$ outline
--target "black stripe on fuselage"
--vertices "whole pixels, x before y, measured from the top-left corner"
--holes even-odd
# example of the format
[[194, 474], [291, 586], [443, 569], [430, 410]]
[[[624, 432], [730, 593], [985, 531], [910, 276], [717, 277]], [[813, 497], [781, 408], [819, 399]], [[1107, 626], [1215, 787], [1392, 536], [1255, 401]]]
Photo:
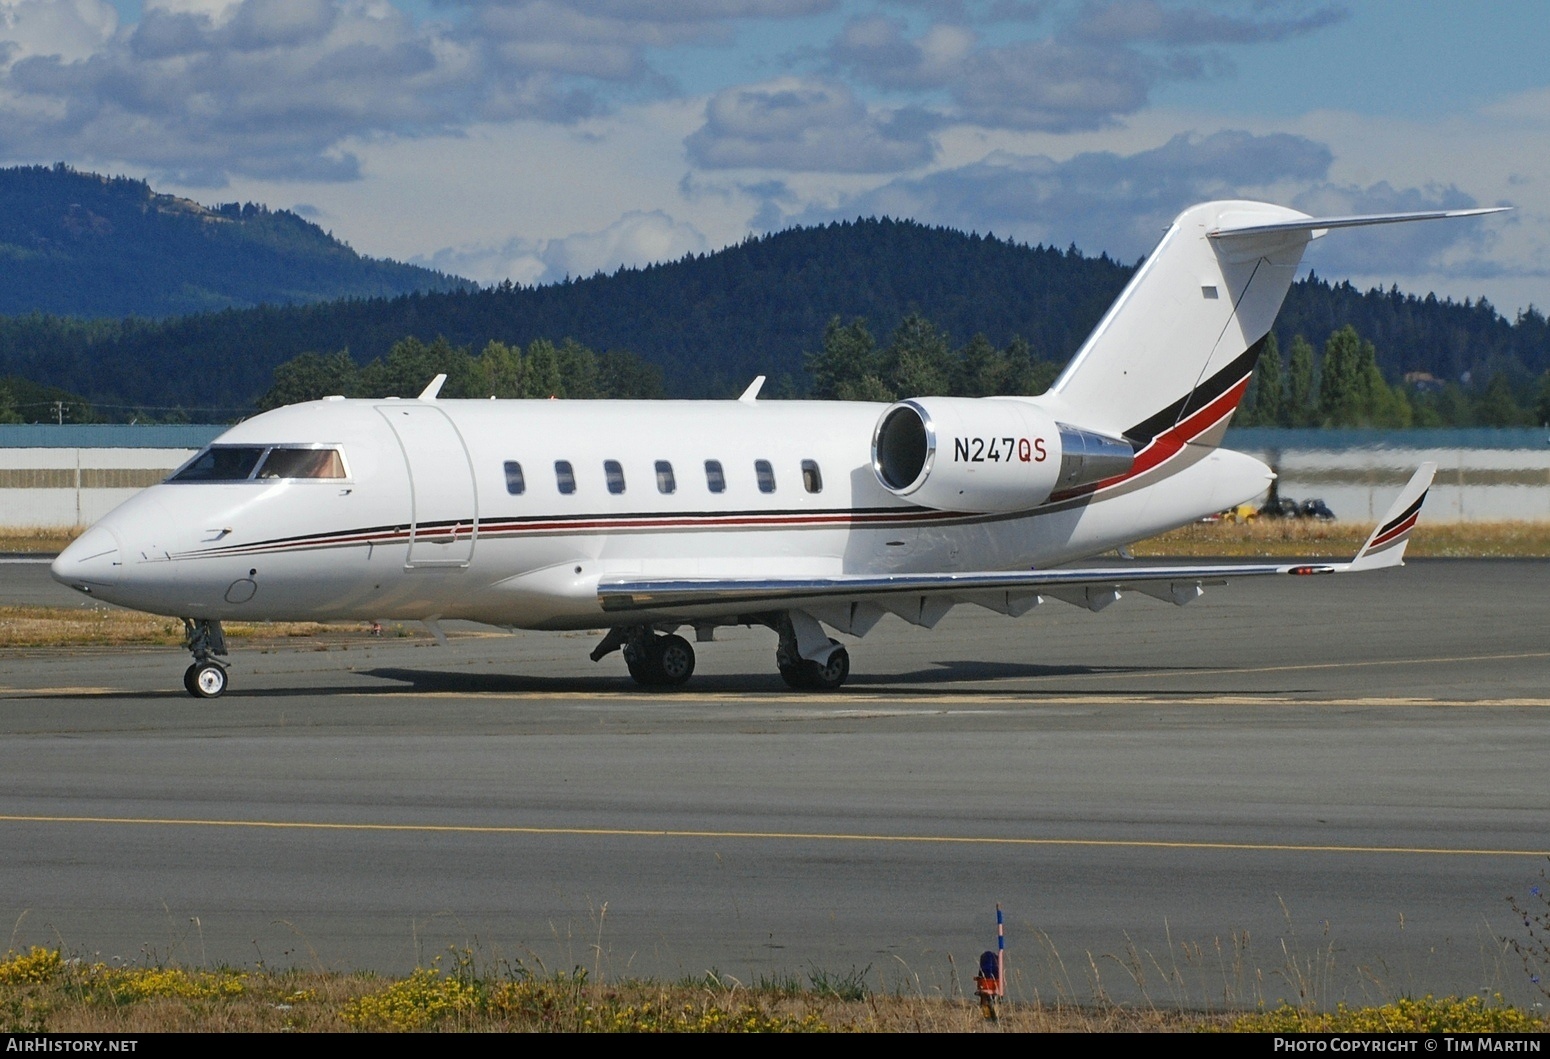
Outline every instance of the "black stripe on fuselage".
[[1192, 392], [1176, 401], [1124, 432], [1125, 436], [1139, 449], [1152, 441], [1157, 436], [1222, 396], [1255, 368], [1268, 335], [1257, 341], [1223, 368], [1195, 387]]

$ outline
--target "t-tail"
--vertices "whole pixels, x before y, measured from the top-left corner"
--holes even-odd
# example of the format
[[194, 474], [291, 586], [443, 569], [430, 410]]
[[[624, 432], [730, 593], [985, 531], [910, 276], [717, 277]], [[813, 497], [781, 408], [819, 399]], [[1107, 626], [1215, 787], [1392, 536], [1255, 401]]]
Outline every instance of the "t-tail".
[[1200, 446], [1203, 454], [1218, 444], [1246, 390], [1258, 358], [1308, 244], [1330, 229], [1494, 213], [1501, 208], [1316, 218], [1285, 207], [1250, 201], [1215, 201], [1194, 206], [1181, 213], [1043, 399], [1060, 419], [1127, 439], [1136, 450], [1138, 466], [1167, 463], [1187, 445]]

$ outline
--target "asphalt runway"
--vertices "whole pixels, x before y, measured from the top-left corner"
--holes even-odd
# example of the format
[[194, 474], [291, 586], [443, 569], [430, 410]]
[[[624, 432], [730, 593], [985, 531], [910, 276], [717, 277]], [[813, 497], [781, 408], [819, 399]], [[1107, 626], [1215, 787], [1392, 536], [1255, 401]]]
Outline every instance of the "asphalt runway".
[[[185, 656], [171, 648], [0, 652], [0, 899], [10, 947], [46, 943], [88, 956], [401, 971], [460, 945], [487, 959], [611, 976], [868, 972], [874, 987], [952, 991], [966, 985], [979, 952], [993, 944], [995, 903], [1005, 907], [1014, 995], [1084, 999], [1098, 994], [1196, 1006], [1500, 991], [1518, 1002], [1544, 1001], [1506, 941], [1534, 944], [1506, 898], [1532, 903], [1550, 865], [1550, 643], [1544, 635], [1550, 562], [1416, 560], [1399, 572], [1232, 583], [1181, 609], [1138, 596], [1096, 614], [1051, 601], [1018, 621], [961, 606], [931, 632], [890, 619], [852, 646], [853, 680], [840, 694], [793, 694], [774, 673], [772, 634], [738, 629], [698, 648], [699, 671], [688, 689], [651, 694], [633, 686], [616, 655], [594, 666], [585, 634], [462, 634], [440, 648], [422, 634], [234, 644], [231, 693], [214, 703], [193, 701], [179, 687]], [[0, 604], [79, 602], [36, 565], [0, 564]]]

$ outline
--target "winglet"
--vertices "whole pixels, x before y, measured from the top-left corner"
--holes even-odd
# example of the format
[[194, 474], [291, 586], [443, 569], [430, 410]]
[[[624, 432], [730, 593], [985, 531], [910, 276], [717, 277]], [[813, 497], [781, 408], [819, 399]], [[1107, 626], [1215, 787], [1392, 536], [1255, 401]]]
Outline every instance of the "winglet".
[[427, 386], [420, 394], [418, 400], [436, 400], [443, 385], [448, 377], [444, 372], [435, 376]]
[[1435, 462], [1426, 462], [1420, 466], [1353, 560], [1345, 568], [1350, 571], [1368, 570], [1401, 565], [1408, 540], [1416, 522], [1437, 468]]
[[742, 393], [737, 400], [743, 403], [754, 403], [762, 386], [766, 380], [766, 376], [760, 375], [755, 377], [746, 389]]

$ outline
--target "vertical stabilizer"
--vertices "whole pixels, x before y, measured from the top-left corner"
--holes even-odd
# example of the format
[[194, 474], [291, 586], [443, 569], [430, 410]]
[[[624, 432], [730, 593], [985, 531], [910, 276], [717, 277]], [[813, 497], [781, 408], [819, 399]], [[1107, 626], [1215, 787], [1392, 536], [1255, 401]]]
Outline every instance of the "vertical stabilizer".
[[1216, 444], [1243, 394], [1263, 342], [1286, 295], [1307, 244], [1319, 232], [1304, 226], [1312, 219], [1289, 208], [1249, 201], [1220, 201], [1193, 206], [1178, 217], [1050, 390], [1049, 397], [1071, 422], [1125, 436], [1140, 447], [1186, 423], [1189, 429], [1178, 441]]
[[1308, 243], [1333, 229], [1484, 215], [1509, 209], [1503, 207], [1314, 218], [1286, 207], [1251, 201], [1216, 201], [1193, 206], [1179, 216], [1051, 388], [1044, 402], [1067, 422], [1126, 437], [1139, 449], [1176, 450], [1186, 444], [1215, 446], [1242, 397], [1264, 341], [1281, 306]]

